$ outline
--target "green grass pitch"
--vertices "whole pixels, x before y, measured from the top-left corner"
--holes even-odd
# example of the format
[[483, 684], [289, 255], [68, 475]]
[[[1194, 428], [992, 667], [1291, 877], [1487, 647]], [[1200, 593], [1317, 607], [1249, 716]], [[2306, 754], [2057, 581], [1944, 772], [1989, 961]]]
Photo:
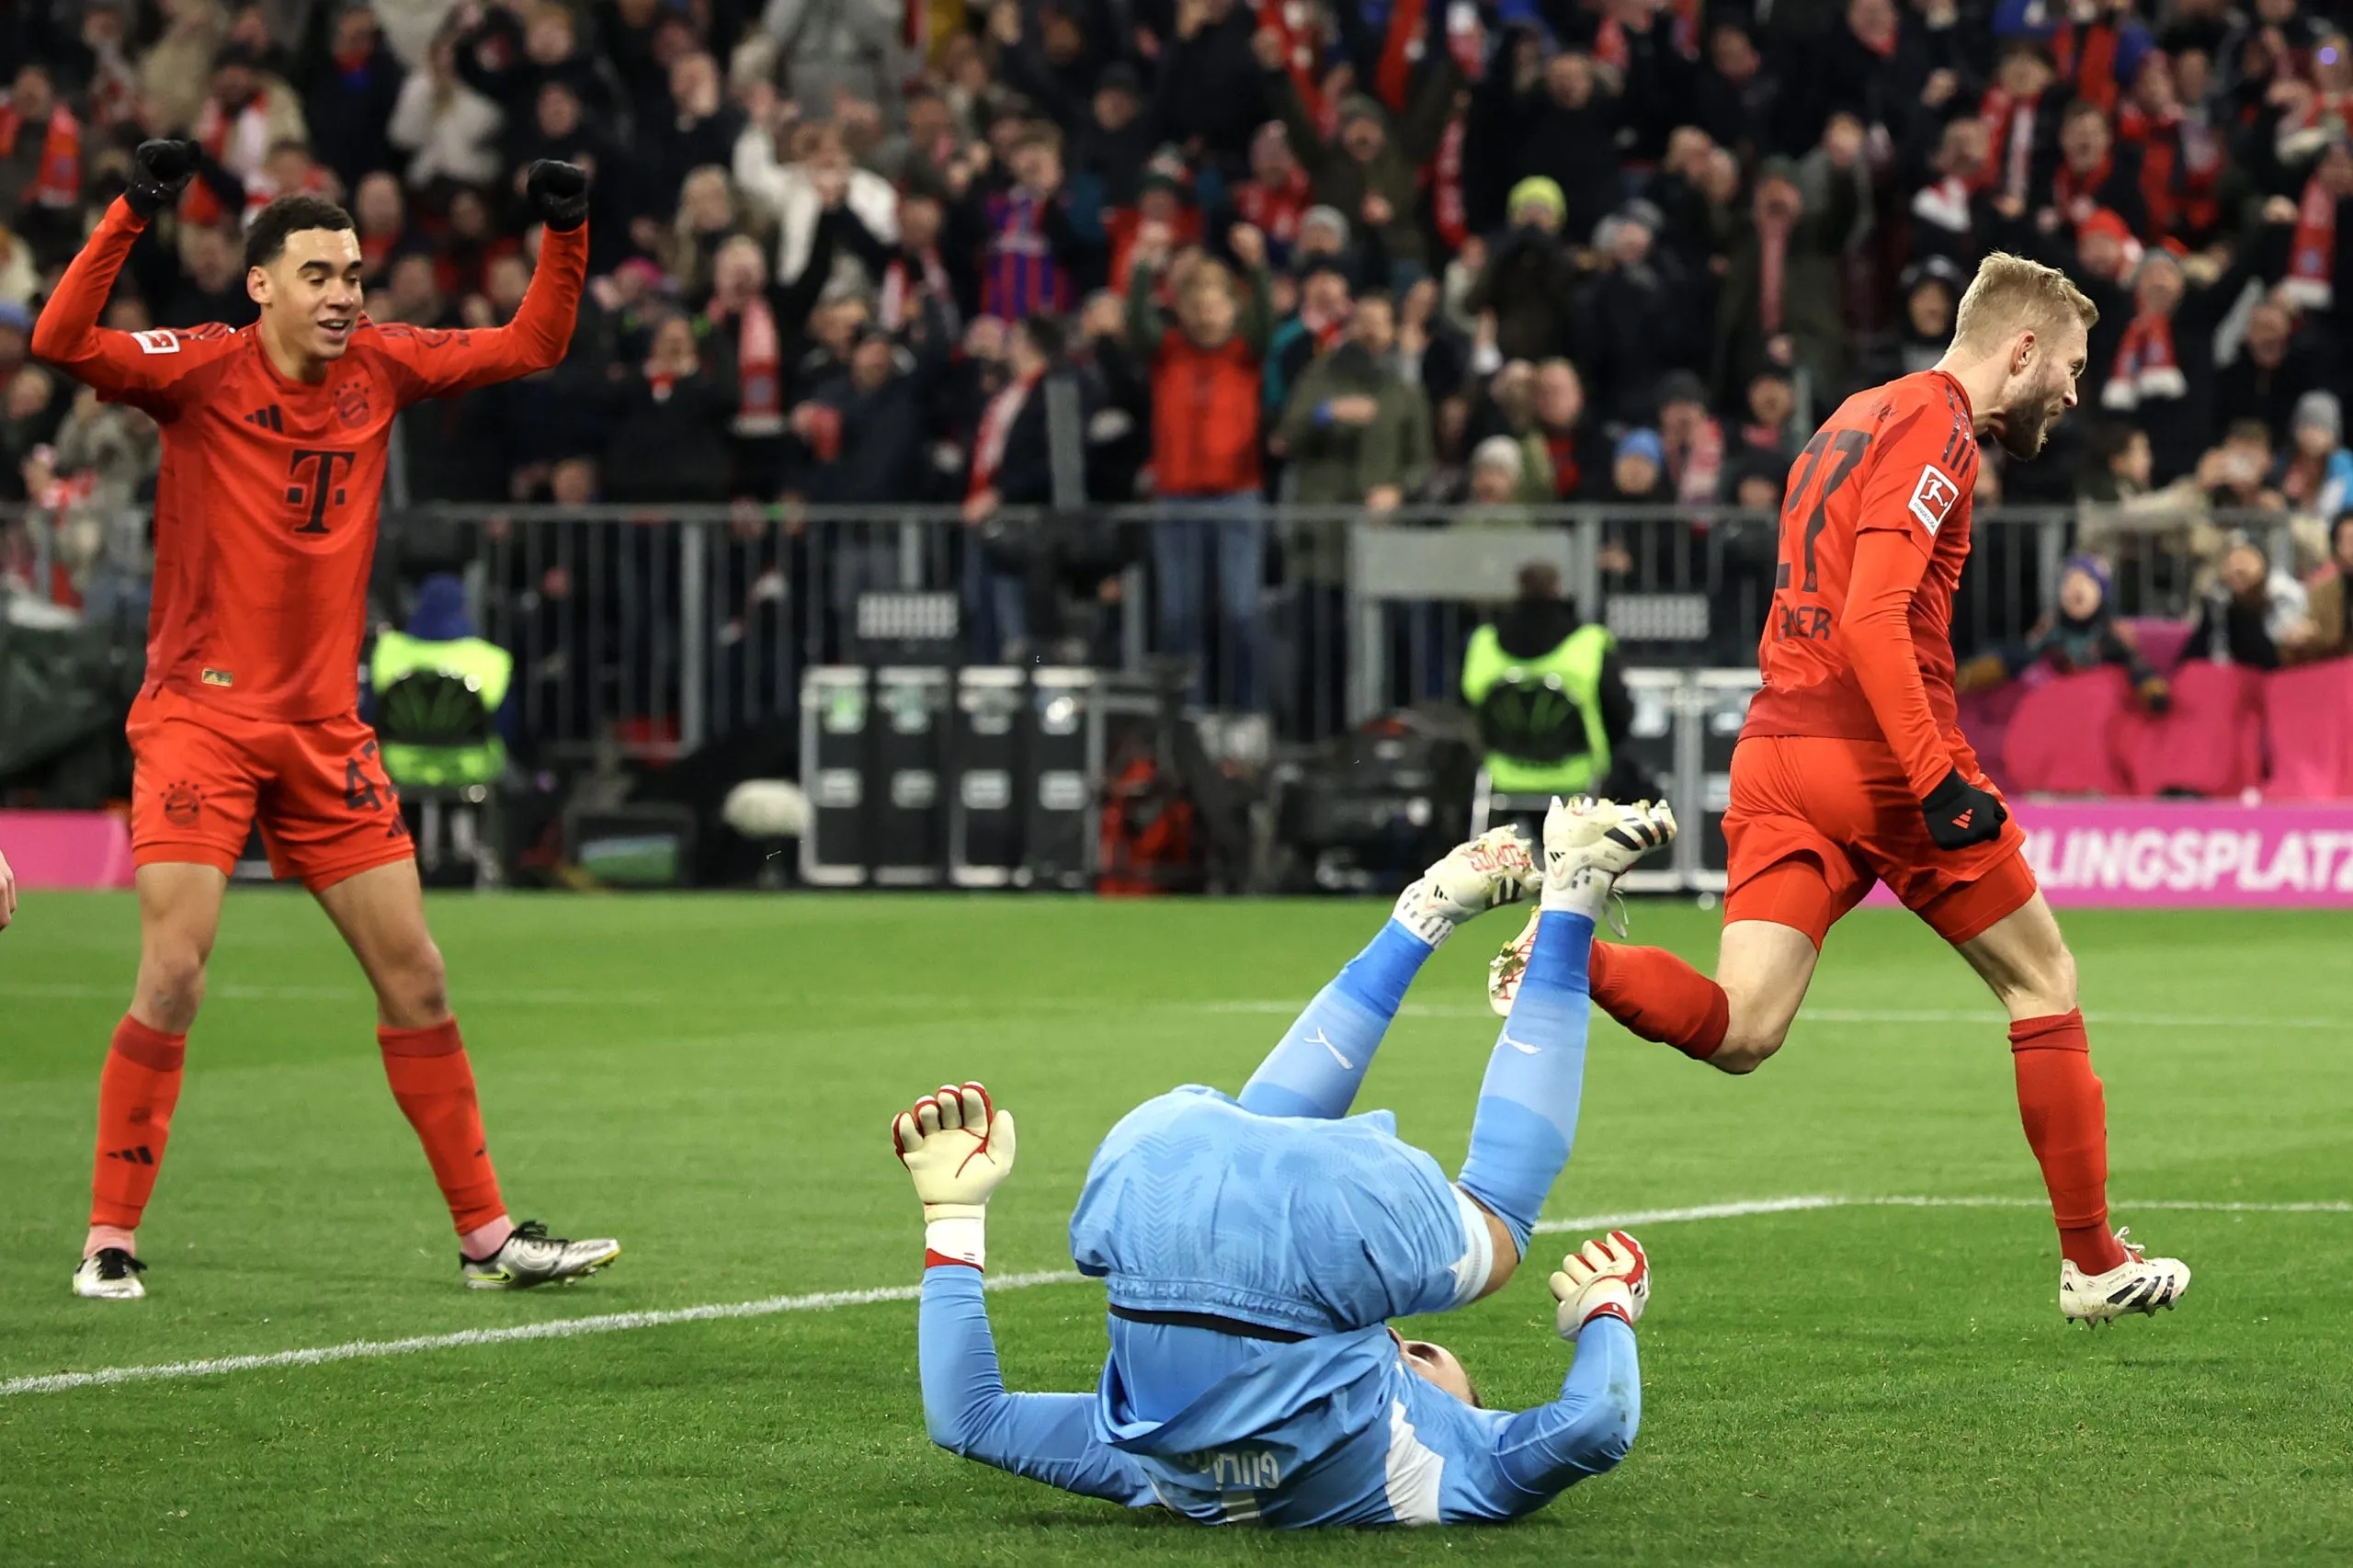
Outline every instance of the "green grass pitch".
[[[1792, 1043], [1756, 1077], [1730, 1080], [1597, 1022], [1576, 1153], [1547, 1211], [1559, 1218], [1809, 1195], [1995, 1199], [2007, 1205], [1836, 1207], [1641, 1224], [1658, 1289], [1642, 1332], [1645, 1420], [1630, 1460], [1517, 1527], [1306, 1537], [1215, 1531], [1055, 1494], [932, 1450], [919, 1415], [913, 1304], [903, 1301], [0, 1398], [0, 1564], [1118, 1563], [1489, 1559], [1536, 1563], [2335, 1563], [2353, 1562], [2353, 971], [2345, 916], [2080, 915], [2068, 919], [2109, 1104], [2118, 1218], [2197, 1270], [2181, 1311], [2089, 1334], [2057, 1318], [2055, 1244], [2017, 1119], [2002, 1025], [1965, 968], [1904, 916], [1865, 912], [1838, 929]], [[432, 905], [514, 1211], [623, 1237], [628, 1256], [584, 1286], [525, 1296], [466, 1293], [426, 1165], [383, 1087], [362, 981], [320, 914], [296, 894], [233, 896], [145, 1245], [151, 1297], [136, 1306], [75, 1301], [65, 1289], [82, 1229], [97, 1067], [136, 958], [136, 908], [127, 897], [33, 896], [0, 943], [0, 1381], [915, 1282], [921, 1227], [884, 1131], [890, 1113], [942, 1079], [980, 1076], [1022, 1118], [1021, 1167], [995, 1202], [997, 1273], [1067, 1267], [1063, 1226], [1094, 1142], [1133, 1102], [1185, 1079], [1237, 1087], [1286, 1018], [1374, 929], [1377, 905], [929, 897], [444, 898]], [[1451, 1169], [1494, 1033], [1477, 988], [1500, 918], [1468, 932], [1427, 968], [1366, 1087]], [[1537, 1267], [1496, 1298], [1419, 1329], [1457, 1346], [1495, 1403], [1549, 1398], [1567, 1360]], [[1091, 1387], [1104, 1343], [1098, 1290], [1055, 1283], [992, 1298], [1014, 1387]], [[1635, 933], [1706, 959], [1714, 916], [1645, 903]]]

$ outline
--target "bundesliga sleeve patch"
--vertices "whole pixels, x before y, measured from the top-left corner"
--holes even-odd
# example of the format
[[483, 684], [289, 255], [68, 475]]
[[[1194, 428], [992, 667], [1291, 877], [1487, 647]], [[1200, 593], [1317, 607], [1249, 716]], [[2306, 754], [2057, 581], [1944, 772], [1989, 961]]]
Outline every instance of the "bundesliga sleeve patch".
[[1923, 466], [1909, 504], [1911, 513], [1933, 538], [1960, 497], [1958, 483], [1933, 462]]
[[181, 347], [177, 335], [170, 330], [156, 329], [137, 332], [131, 335], [143, 352], [150, 355], [179, 353]]

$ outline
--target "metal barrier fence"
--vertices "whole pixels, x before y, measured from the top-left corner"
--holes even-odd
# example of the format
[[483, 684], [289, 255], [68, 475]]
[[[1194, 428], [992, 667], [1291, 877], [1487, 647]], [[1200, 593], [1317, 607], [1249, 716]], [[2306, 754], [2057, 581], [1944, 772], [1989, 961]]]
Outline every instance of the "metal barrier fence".
[[[794, 710], [801, 670], [824, 664], [1038, 662], [1137, 670], [1159, 659], [1184, 662], [1203, 706], [1264, 715], [1278, 744], [1315, 743], [1381, 710], [1456, 696], [1467, 637], [1531, 562], [1548, 564], [1584, 612], [1610, 625], [1633, 665], [1749, 666], [1771, 597], [1779, 540], [1774, 514], [1710, 507], [1409, 508], [1372, 520], [1359, 510], [1172, 502], [1066, 517], [1011, 513], [977, 527], [941, 508], [388, 506], [376, 607], [397, 618], [416, 578], [437, 569], [461, 573], [479, 629], [517, 656], [518, 737], [526, 748], [576, 754], [611, 734], [641, 751], [676, 751]], [[2311, 565], [2318, 525], [2277, 515], [2083, 508], [1987, 510], [1974, 518], [1972, 558], [1955, 605], [1955, 642], [1963, 655], [2026, 637], [2054, 598], [2063, 559], [2087, 545], [2111, 559], [2123, 614], [2189, 614], [2229, 529], [2251, 532], [2281, 567]], [[37, 509], [6, 517], [11, 576], [48, 585], [58, 536]]]

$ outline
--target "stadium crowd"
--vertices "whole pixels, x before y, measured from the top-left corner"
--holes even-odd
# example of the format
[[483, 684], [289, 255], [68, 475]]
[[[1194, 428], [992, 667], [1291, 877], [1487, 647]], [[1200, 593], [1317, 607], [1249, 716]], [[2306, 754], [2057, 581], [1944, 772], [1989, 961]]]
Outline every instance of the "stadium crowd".
[[[355, 213], [377, 318], [458, 328], [510, 317], [533, 266], [519, 175], [543, 156], [594, 171], [592, 286], [568, 361], [556, 373], [424, 408], [405, 444], [405, 495], [415, 501], [944, 503], [975, 524], [1054, 496], [1044, 378], [1075, 382], [1091, 498], [1167, 503], [1147, 540], [1162, 630], [1248, 619], [1268, 550], [1263, 499], [1370, 509], [1574, 503], [1775, 506], [1805, 429], [1850, 389], [1935, 361], [1975, 259], [2001, 248], [2064, 266], [2101, 306], [2081, 412], [2032, 466], [1984, 452], [1980, 501], [2086, 503], [2078, 544], [2097, 560], [2141, 535], [2176, 539], [2215, 588], [2213, 644], [2277, 660], [2345, 650], [2353, 528], [2323, 537], [2353, 488], [2343, 403], [2353, 388], [2353, 249], [2336, 243], [2353, 185], [2353, 54], [2331, 7], [2300, 0], [426, 0], [335, 7], [311, 0], [51, 0], [10, 8], [0, 40], [0, 494], [57, 518], [53, 597], [102, 597], [138, 576], [153, 430], [27, 358], [28, 324], [145, 136], [193, 137], [203, 168], [176, 215], [142, 238], [108, 321], [126, 329], [247, 321], [238, 225], [280, 191], [335, 194]], [[2268, 561], [2206, 514], [2249, 506], [2312, 518], [2299, 561]], [[1108, 577], [1122, 554], [1063, 546], [1056, 569]], [[17, 523], [0, 567], [22, 579], [30, 557]]]

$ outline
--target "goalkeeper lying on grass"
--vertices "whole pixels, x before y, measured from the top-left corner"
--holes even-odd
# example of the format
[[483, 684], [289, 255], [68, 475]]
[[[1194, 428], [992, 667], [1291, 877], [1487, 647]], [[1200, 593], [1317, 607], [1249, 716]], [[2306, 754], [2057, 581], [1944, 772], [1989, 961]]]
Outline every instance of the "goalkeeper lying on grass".
[[[1527, 1249], [1542, 1200], [1569, 1155], [1580, 1095], [1587, 1019], [1586, 958], [1596, 919], [1617, 875], [1675, 831], [1665, 807], [1555, 803], [1545, 824], [1541, 879], [1518, 836], [1506, 829], [1458, 848], [1405, 892], [1379, 937], [1315, 998], [1235, 1099], [1193, 1085], [1157, 1097], [1123, 1118], [1098, 1148], [1071, 1225], [1073, 1253], [1082, 1271], [1108, 1280], [1110, 1354], [1096, 1393], [1006, 1393], [999, 1372], [982, 1289], [984, 1203], [1014, 1163], [1015, 1123], [976, 1084], [945, 1087], [894, 1120], [894, 1143], [925, 1205], [926, 1250], [919, 1320], [921, 1380], [930, 1436], [951, 1451], [1066, 1490], [1137, 1507], [1156, 1503], [1197, 1521], [1293, 1527], [1472, 1521], [1518, 1517], [1624, 1458], [1635, 1436], [1641, 1396], [1633, 1333], [1650, 1288], [1643, 1250], [1622, 1232], [1586, 1244], [1551, 1276], [1558, 1332], [1577, 1347], [1558, 1401], [1518, 1415], [1483, 1409], [1460, 1360], [1440, 1346], [1398, 1337], [1387, 1319], [1456, 1307], [1503, 1288]], [[1345, 1114], [1415, 971], [1459, 921], [1524, 896], [1541, 880], [1541, 924], [1514, 1013], [1492, 1052], [1461, 1178], [1450, 1186], [1431, 1156], [1399, 1141], [1390, 1113]]]

